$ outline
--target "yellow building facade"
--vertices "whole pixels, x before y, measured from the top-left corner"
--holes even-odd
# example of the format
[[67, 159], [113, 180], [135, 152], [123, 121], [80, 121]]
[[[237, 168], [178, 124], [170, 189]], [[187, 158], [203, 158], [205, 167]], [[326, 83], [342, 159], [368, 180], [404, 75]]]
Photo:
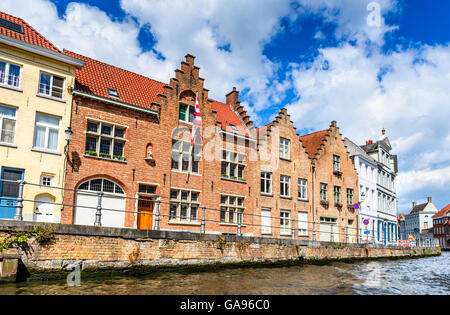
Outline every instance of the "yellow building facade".
[[[20, 34], [29, 38], [41, 36], [39, 33], [31, 34], [35, 30], [20, 19], [8, 19], [8, 15], [2, 14], [0, 18], [0, 161], [1, 171], [0, 192], [0, 219], [15, 219], [20, 188], [19, 181], [25, 181], [23, 188], [23, 206], [22, 215], [24, 221], [60, 222], [63, 191], [54, 187], [63, 187], [65, 170], [66, 155], [64, 151], [67, 143], [65, 131], [70, 129], [72, 98], [72, 89], [74, 85], [76, 68], [81, 67], [83, 62], [68, 56], [56, 49], [49, 43], [39, 46], [21, 39]], [[17, 36], [9, 30], [9, 33], [1, 32], [2, 20], [9, 20], [16, 24], [6, 24], [8, 28], [17, 27]], [[43, 43], [40, 38], [36, 43]]]

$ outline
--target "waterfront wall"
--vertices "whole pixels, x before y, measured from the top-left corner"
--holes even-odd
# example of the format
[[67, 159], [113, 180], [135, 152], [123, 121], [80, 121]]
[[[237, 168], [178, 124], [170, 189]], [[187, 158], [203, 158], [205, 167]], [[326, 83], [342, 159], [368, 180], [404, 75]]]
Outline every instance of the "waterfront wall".
[[[31, 239], [28, 248], [17, 250], [23, 263], [31, 272], [63, 270], [71, 263], [81, 263], [82, 270], [96, 270], [105, 268], [154, 267], [196, 266], [224, 264], [253, 264], [327, 260], [332, 259], [348, 259], [390, 257], [407, 257], [440, 254], [440, 248], [410, 248], [390, 247], [356, 244], [330, 243], [268, 238], [240, 237], [233, 235], [214, 235], [183, 232], [122, 229], [116, 228], [102, 228], [98, 227], [52, 224], [55, 235], [54, 242], [45, 246], [39, 246], [35, 240]], [[31, 231], [35, 225], [31, 222], [16, 222], [0, 220], [0, 238], [9, 235], [14, 231]]]

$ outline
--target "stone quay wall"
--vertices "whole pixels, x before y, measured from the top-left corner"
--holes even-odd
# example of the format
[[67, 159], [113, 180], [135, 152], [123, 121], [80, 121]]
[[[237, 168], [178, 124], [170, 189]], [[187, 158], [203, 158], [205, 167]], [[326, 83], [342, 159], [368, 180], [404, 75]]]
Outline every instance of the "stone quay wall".
[[[241, 237], [234, 235], [215, 235], [186, 232], [143, 230], [57, 224], [49, 224], [54, 230], [54, 242], [41, 247], [35, 240], [30, 239], [27, 248], [14, 249], [20, 256], [22, 262], [30, 272], [64, 271], [69, 264], [80, 263], [82, 270], [121, 269], [137, 267], [168, 267], [220, 265], [245, 265], [264, 264], [352, 259], [364, 259], [400, 257], [416, 257], [440, 254], [440, 248], [409, 248], [377, 246], [369, 244], [351, 244], [318, 242], [299, 240], [247, 237]], [[0, 239], [18, 231], [32, 231], [37, 223], [0, 220]]]

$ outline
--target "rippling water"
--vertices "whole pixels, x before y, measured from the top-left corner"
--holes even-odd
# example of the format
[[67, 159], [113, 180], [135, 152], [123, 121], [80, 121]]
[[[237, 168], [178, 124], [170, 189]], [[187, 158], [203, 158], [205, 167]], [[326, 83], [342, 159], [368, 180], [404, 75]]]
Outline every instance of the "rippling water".
[[83, 279], [83, 273], [81, 277], [81, 287], [68, 287], [65, 281], [33, 282], [0, 285], [0, 294], [183, 294], [227, 294], [257, 294], [334, 294], [338, 295], [355, 294], [437, 294], [450, 295], [450, 252], [443, 252], [442, 256], [407, 260], [382, 260], [352, 263], [332, 263], [324, 266], [310, 265], [284, 267], [223, 269], [215, 271], [192, 273], [158, 272], [142, 276], [115, 277], [91, 279]]

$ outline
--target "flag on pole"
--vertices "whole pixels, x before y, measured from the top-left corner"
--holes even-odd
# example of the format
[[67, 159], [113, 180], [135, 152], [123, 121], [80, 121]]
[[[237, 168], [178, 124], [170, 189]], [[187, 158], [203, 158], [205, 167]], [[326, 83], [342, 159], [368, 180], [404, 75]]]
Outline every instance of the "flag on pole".
[[[196, 95], [195, 111], [194, 115], [195, 115], [193, 123], [191, 138], [191, 152], [190, 156], [191, 160], [191, 168], [193, 163], [195, 137], [198, 129], [199, 130], [201, 131], [202, 121], [200, 113], [200, 109], [198, 100], [198, 96]], [[189, 172], [190, 168], [189, 168], [187, 176], [187, 183], [189, 179]]]

